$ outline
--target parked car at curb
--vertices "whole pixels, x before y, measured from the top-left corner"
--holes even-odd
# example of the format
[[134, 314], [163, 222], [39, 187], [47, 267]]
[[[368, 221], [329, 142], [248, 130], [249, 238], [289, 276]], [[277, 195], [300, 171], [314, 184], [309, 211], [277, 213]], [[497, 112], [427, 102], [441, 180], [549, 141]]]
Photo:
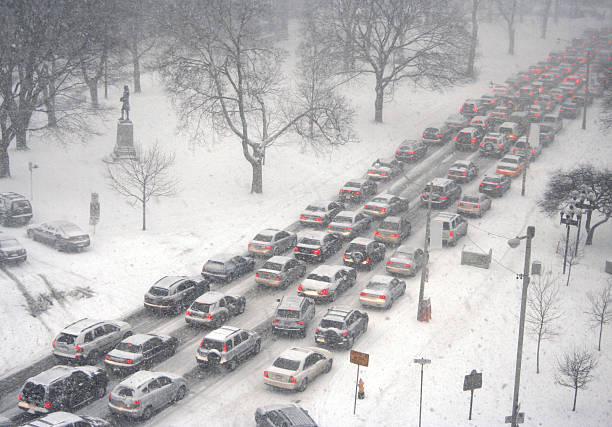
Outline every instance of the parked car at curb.
[[145, 294], [144, 299], [144, 308], [150, 311], [165, 312], [170, 312], [176, 314], [182, 313], [196, 298], [210, 290], [210, 285], [206, 280], [199, 278], [189, 278], [185, 276], [165, 276], [153, 284]]
[[407, 199], [391, 194], [384, 193], [376, 196], [365, 204], [363, 208], [363, 212], [377, 218], [384, 218], [390, 215], [398, 214], [409, 209], [409, 202]]
[[369, 306], [387, 309], [391, 308], [395, 300], [405, 294], [406, 288], [406, 282], [395, 277], [386, 275], [376, 275], [371, 278], [367, 285], [360, 293], [360, 304], [363, 306]]
[[354, 237], [366, 230], [370, 229], [372, 218], [363, 212], [355, 211], [341, 211], [328, 226], [328, 233], [335, 234], [341, 238], [345, 239], [349, 239]]
[[91, 364], [97, 363], [99, 358], [113, 348], [120, 342], [133, 334], [132, 328], [127, 322], [119, 321], [103, 321], [86, 318], [83, 318], [66, 326], [55, 338], [52, 343], [53, 353], [56, 358], [63, 361]]
[[395, 158], [400, 161], [407, 162], [420, 159], [426, 155], [428, 147], [423, 141], [413, 140], [404, 140], [397, 148], [395, 152]]
[[411, 234], [411, 223], [406, 217], [400, 216], [388, 216], [378, 226], [374, 232], [374, 240], [384, 243], [388, 243], [392, 245], [396, 245], [400, 243]]
[[285, 296], [277, 300], [278, 304], [275, 310], [272, 322], [272, 333], [278, 333], [280, 332], [291, 333], [295, 332], [302, 337], [306, 337], [306, 329], [309, 323], [315, 317], [315, 304], [313, 299], [301, 296]]
[[149, 368], [156, 362], [170, 357], [175, 354], [179, 344], [179, 340], [175, 337], [165, 335], [149, 334], [134, 334], [122, 340], [114, 349], [107, 353], [104, 360], [107, 372], [114, 374], [122, 374]]
[[16, 224], [25, 225], [30, 221], [33, 215], [32, 212], [32, 207], [29, 200], [26, 197], [14, 192], [0, 192], [0, 223], [5, 226], [8, 226], [12, 224]]
[[320, 231], [318, 232], [314, 232], [306, 233], [300, 236], [294, 250], [294, 257], [299, 260], [307, 261], [322, 262], [339, 251], [343, 243], [339, 236], [335, 234]]
[[156, 412], [175, 402], [182, 400], [188, 392], [187, 382], [183, 377], [172, 373], [162, 372], [155, 372], [142, 370], [133, 374], [114, 387], [108, 398], [108, 408], [113, 415], [136, 419], [148, 420]]
[[295, 404], [279, 404], [275, 405], [269, 405], [257, 408], [255, 414], [256, 427], [317, 427], [316, 423], [310, 416], [306, 410]]
[[462, 215], [469, 216], [473, 216], [482, 217], [483, 213], [487, 211], [491, 208], [491, 201], [490, 197], [484, 194], [478, 194], [476, 195], [464, 195], [461, 199], [457, 204], [457, 213]]
[[385, 256], [386, 249], [385, 245], [372, 239], [359, 237], [351, 241], [343, 256], [343, 264], [349, 266], [356, 268], [365, 268], [369, 270], [373, 269], [375, 264], [383, 260]]
[[447, 177], [452, 180], [459, 182], [469, 182], [478, 175], [479, 169], [477, 165], [473, 162], [469, 160], [456, 160], [449, 169], [447, 173]]
[[317, 376], [330, 372], [333, 364], [333, 356], [331, 352], [324, 349], [313, 347], [292, 347], [281, 354], [264, 373], [264, 383], [275, 388], [294, 390], [301, 392], [305, 391], [309, 383], [314, 380]]
[[339, 212], [343, 211], [346, 207], [344, 203], [337, 201], [315, 201], [307, 206], [304, 211], [300, 215], [300, 222], [302, 225], [323, 226], [327, 226]]
[[374, 181], [360, 178], [358, 179], [353, 179], [345, 183], [343, 187], [339, 191], [339, 199], [343, 202], [362, 202], [377, 192], [377, 185]]
[[422, 268], [426, 261], [426, 257], [424, 252], [422, 249], [404, 245], [402, 245], [396, 249], [390, 257], [386, 264], [386, 272], [393, 275], [410, 276], [415, 276], [418, 271]]
[[403, 164], [394, 157], [388, 158], [380, 158], [376, 160], [368, 170], [368, 177], [369, 179], [386, 181], [397, 176], [402, 173], [403, 169]]
[[355, 309], [339, 307], [333, 307], [328, 309], [327, 313], [322, 318], [317, 328], [315, 328], [314, 338], [316, 345], [335, 346], [341, 346], [347, 349], [352, 348], [355, 340], [367, 331], [369, 321], [369, 317], [367, 313], [363, 311]]
[[559, 112], [559, 116], [562, 118], [573, 119], [577, 118], [580, 107], [578, 104], [570, 100], [565, 100], [561, 106]]
[[271, 229], [264, 229], [252, 239], [248, 245], [248, 252], [253, 255], [270, 256], [280, 255], [282, 253], [295, 246], [297, 242], [297, 237], [296, 233], [283, 230]]
[[31, 226], [27, 230], [27, 236], [35, 241], [51, 246], [60, 251], [69, 251], [67, 250], [81, 251], [90, 245], [90, 236], [76, 225], [69, 221], [53, 221]]
[[425, 187], [420, 196], [422, 205], [427, 206], [431, 197], [431, 203], [433, 208], [446, 208], [455, 200], [461, 196], [462, 190], [460, 186], [455, 182], [446, 178], [435, 178]]
[[432, 220], [440, 223], [439, 227], [442, 229], [442, 245], [455, 246], [460, 238], [466, 235], [468, 226], [467, 222], [461, 215], [453, 213], [441, 212]]
[[224, 324], [230, 317], [240, 315], [245, 311], [246, 301], [246, 297], [235, 295], [229, 295], [215, 291], [210, 291], [196, 299], [185, 313], [185, 320], [187, 324], [192, 324], [210, 326], [218, 328]]
[[255, 282], [258, 284], [286, 289], [288, 286], [306, 273], [306, 266], [304, 262], [287, 256], [273, 256], [264, 263], [255, 273]]
[[56, 365], [26, 380], [18, 396], [18, 407], [22, 410], [31, 414], [47, 414], [58, 411], [75, 410], [105, 395], [108, 381], [106, 373], [103, 369], [92, 366], [85, 366], [77, 367], [61, 365]]
[[[24, 427], [110, 427], [113, 425], [106, 420], [99, 418], [74, 414], [62, 411], [54, 412], [44, 417], [33, 420], [26, 424], [21, 425]], [[2, 423], [0, 419], [0, 427], [9, 426], [13, 426], [16, 425], [10, 422], [6, 424]]]
[[318, 300], [327, 300], [334, 301], [340, 292], [342, 292], [351, 287], [356, 283], [357, 274], [355, 269], [347, 266], [331, 265], [321, 265], [308, 274], [304, 280], [298, 285], [297, 292], [299, 296], [308, 297]]
[[218, 366], [223, 366], [229, 371], [234, 371], [238, 364], [250, 357], [256, 355], [260, 352], [262, 339], [258, 333], [254, 331], [225, 325], [208, 333], [201, 341], [196, 354], [196, 361], [199, 368], [208, 368]]
[[204, 278], [214, 282], [230, 282], [241, 276], [254, 270], [255, 262], [254, 258], [240, 255], [235, 255], [224, 253], [212, 255], [203, 266], [201, 274]]
[[516, 177], [522, 173], [526, 166], [526, 160], [522, 156], [512, 155], [505, 155], [498, 163], [495, 171], [499, 174], [507, 175], [512, 177]]
[[20, 264], [26, 261], [27, 257], [27, 252], [25, 248], [21, 245], [17, 239], [6, 234], [0, 233], [0, 265], [4, 265], [10, 263]]

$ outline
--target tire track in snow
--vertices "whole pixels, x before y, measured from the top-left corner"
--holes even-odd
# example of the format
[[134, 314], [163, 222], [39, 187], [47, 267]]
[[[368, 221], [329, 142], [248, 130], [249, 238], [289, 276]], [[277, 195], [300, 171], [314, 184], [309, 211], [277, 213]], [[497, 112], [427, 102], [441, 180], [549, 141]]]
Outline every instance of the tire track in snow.
[[50, 332], [52, 331], [50, 327], [38, 316], [38, 312], [36, 300], [34, 298], [28, 291], [26, 287], [16, 276], [3, 266], [0, 267], [0, 268], [15, 284], [25, 299], [27, 304], [28, 311], [32, 317], [37, 318], [42, 325]]

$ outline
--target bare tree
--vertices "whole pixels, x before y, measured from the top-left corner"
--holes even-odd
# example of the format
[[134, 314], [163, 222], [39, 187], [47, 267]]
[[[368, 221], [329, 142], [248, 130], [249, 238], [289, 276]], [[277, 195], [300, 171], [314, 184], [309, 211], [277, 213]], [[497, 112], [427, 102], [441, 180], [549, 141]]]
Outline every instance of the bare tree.
[[604, 326], [612, 321], [612, 281], [608, 281], [608, 285], [600, 290], [598, 293], [589, 293], [587, 294], [590, 304], [590, 310], [586, 312], [589, 316], [594, 328], [599, 327], [598, 351], [601, 351], [601, 341], [603, 329]]
[[175, 155], [163, 153], [157, 143], [144, 151], [137, 146], [137, 158], [121, 160], [116, 163], [107, 165], [107, 170], [110, 187], [122, 195], [141, 205], [142, 209], [142, 231], [146, 230], [146, 206], [151, 197], [168, 197], [176, 194], [177, 182], [171, 174], [171, 168], [174, 163]]
[[542, 21], [541, 34], [541, 38], [544, 39], [546, 38], [547, 29], [548, 25], [548, 20], [550, 15], [550, 11], [552, 3], [552, 0], [546, 0], [546, 2], [542, 12]]
[[480, 0], [472, 0], [472, 9], [471, 14], [472, 32], [470, 42], [470, 46], [468, 58], [467, 70], [466, 72], [467, 76], [474, 77], [474, 66], [476, 55], [476, 50], [478, 43], [478, 9], [480, 5]]
[[556, 322], [562, 317], [559, 305], [558, 283], [558, 278], [553, 275], [552, 271], [548, 270], [532, 283], [529, 289], [528, 302], [526, 316], [528, 331], [537, 338], [536, 365], [536, 373], [539, 373], [541, 341], [553, 338], [558, 335]]
[[383, 122], [383, 105], [385, 97], [393, 94], [395, 86], [403, 80], [409, 80], [430, 87], [438, 87], [452, 83], [464, 77], [460, 70], [465, 69], [464, 55], [469, 43], [463, 12], [459, 11], [456, 4], [440, 0], [361, 0], [357, 1], [342, 0], [330, 3], [329, 24], [336, 36], [335, 42], [346, 47], [345, 51], [352, 55], [351, 60], [354, 64], [351, 73], [371, 75], [375, 76], [375, 110], [374, 121]]
[[575, 411], [577, 395], [579, 389], [586, 389], [587, 384], [593, 379], [592, 374], [592, 370], [596, 368], [598, 361], [596, 355], [585, 349], [579, 349], [575, 347], [572, 350], [563, 354], [562, 358], [557, 360], [557, 365], [558, 371], [556, 377], [556, 381], [559, 385], [574, 389], [573, 407], [571, 411]]
[[515, 17], [517, 6], [517, 0], [495, 0], [499, 11], [501, 15], [506, 22], [508, 31], [509, 42], [508, 53], [513, 55], [515, 51]]
[[[160, 67], [166, 86], [174, 96], [181, 124], [196, 137], [203, 136], [205, 126], [212, 121], [217, 131], [228, 131], [240, 140], [243, 155], [252, 167], [251, 193], [263, 193], [263, 169], [265, 150], [278, 141], [280, 137], [295, 129], [295, 124], [304, 119], [315, 120], [322, 125], [317, 126], [319, 132], [329, 133], [329, 139], [341, 138], [344, 133], [337, 127], [346, 123], [335, 119], [335, 103], [312, 106], [297, 105], [280, 69], [286, 54], [275, 46], [267, 27], [267, 19], [270, 15], [268, 0], [241, 0], [229, 2], [224, 0], [213, 0], [205, 2], [178, 2], [170, 4], [166, 10], [169, 24], [165, 27], [165, 39], [169, 44], [160, 58]], [[321, 115], [309, 115], [315, 108]]]

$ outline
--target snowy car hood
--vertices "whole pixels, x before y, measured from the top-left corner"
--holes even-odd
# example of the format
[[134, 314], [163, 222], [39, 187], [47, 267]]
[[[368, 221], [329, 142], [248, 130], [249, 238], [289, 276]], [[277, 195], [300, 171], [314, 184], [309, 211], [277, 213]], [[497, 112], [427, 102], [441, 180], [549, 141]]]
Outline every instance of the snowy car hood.
[[334, 289], [336, 288], [336, 284], [332, 282], [325, 282], [319, 281], [312, 279], [307, 279], [302, 282], [302, 288], [305, 290], [316, 290], [318, 291], [324, 289], [330, 289], [330, 288]]
[[115, 349], [114, 349], [108, 353], [109, 356], [128, 360], [126, 359], [138, 360], [142, 358], [142, 355], [139, 353], [133, 353], [121, 350]]

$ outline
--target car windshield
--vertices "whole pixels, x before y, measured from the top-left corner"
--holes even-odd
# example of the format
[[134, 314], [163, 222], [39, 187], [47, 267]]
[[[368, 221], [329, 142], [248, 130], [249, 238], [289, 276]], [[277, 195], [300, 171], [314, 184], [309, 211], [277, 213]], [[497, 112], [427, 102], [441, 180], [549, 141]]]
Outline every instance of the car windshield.
[[440, 186], [433, 186], [433, 193], [436, 194], [442, 194], [444, 192], [444, 188]]
[[432, 127], [428, 128], [423, 132], [427, 135], [436, 135], [438, 133], [438, 129], [436, 128], [430, 128]]
[[512, 158], [503, 158], [502, 161], [504, 163], [511, 163], [518, 164], [518, 159]]
[[207, 313], [211, 312], [210, 311], [210, 307], [214, 305], [213, 304], [207, 303], [203, 303], [195, 301], [190, 307], [192, 310]]
[[65, 233], [83, 233], [82, 230], [75, 225], [71, 224], [65, 224], [61, 226], [61, 230]]
[[317, 239], [305, 237], [304, 237], [300, 239], [299, 243], [301, 243], [307, 245], [321, 245], [321, 241]]
[[387, 288], [387, 284], [386, 283], [376, 282], [369, 282], [367, 286], [368, 289], [371, 289], [382, 290]]
[[297, 310], [283, 309], [278, 309], [276, 315], [278, 317], [287, 318], [291, 319], [295, 319], [299, 318], [300, 313], [301, 312]]
[[460, 162], [456, 162], [450, 167], [453, 168], [458, 169], [467, 168], [467, 165], [464, 163]]
[[254, 238], [253, 240], [258, 241], [266, 242], [270, 242], [272, 240], [272, 236], [270, 235], [261, 234], [257, 234]]
[[399, 251], [394, 254], [395, 257], [399, 257], [408, 259], [412, 259], [413, 257], [413, 253], [411, 252]]
[[352, 223], [352, 218], [350, 217], [341, 216], [337, 216], [334, 218], [334, 222], [341, 223]]
[[127, 387], [124, 386], [120, 387], [118, 391], [115, 392], [116, 395], [124, 397], [133, 397], [134, 395], [134, 390], [128, 387]]
[[366, 246], [361, 244], [355, 243], [351, 243], [348, 248], [347, 251], [347, 252], [360, 251], [364, 251], [366, 250]]
[[223, 262], [215, 261], [208, 261], [205, 265], [204, 269], [207, 271], [216, 273], [220, 273], [225, 271], [225, 265]]
[[307, 276], [307, 279], [309, 279], [317, 281], [331, 283], [331, 280], [329, 276], [321, 275], [314, 273], [312, 273]]
[[149, 292], [151, 295], [158, 296], [166, 296], [169, 294], [169, 290], [165, 288], [157, 287], [154, 286], [150, 288]]
[[384, 197], [376, 197], [372, 199], [372, 202], [385, 203], [386, 203], [390, 200], [388, 198]]
[[291, 371], [296, 371], [298, 370], [300, 365], [300, 361], [296, 360], [287, 359], [282, 357], [278, 357], [273, 363], [273, 366], [279, 368]]
[[33, 400], [43, 400], [45, 396], [45, 389], [43, 385], [32, 382], [28, 382], [23, 386], [22, 394], [26, 397]]
[[283, 266], [281, 264], [273, 262], [268, 261], [263, 264], [262, 269], [277, 271], [281, 271]]
[[12, 209], [17, 209], [30, 208], [31, 205], [30, 205], [29, 201], [25, 200], [16, 200], [18, 201], [14, 201], [11, 205]]
[[346, 187], [360, 188], [361, 184], [357, 182], [348, 182], [343, 186]]
[[220, 352], [224, 351], [223, 350], [223, 342], [206, 338], [204, 338], [202, 342], [202, 343], [201, 347], [208, 350], [216, 350]]
[[464, 196], [463, 199], [464, 202], [472, 203], [476, 203], [480, 200], [477, 199], [479, 198], [475, 196]]
[[380, 224], [379, 229], [384, 230], [390, 230], [394, 231], [399, 229], [399, 223], [395, 222], [392, 222], [384, 221]]
[[5, 240], [0, 240], [0, 247], [8, 248], [9, 247], [15, 247], [20, 246], [17, 240], [15, 239], [7, 239]]
[[141, 353], [142, 351], [142, 347], [143, 346], [125, 342], [121, 342], [114, 348], [121, 351], [123, 351], [133, 353]]
[[344, 329], [344, 323], [340, 321], [329, 319], [323, 318], [320, 323], [320, 327], [325, 328], [333, 328], [340, 329], [340, 330]]
[[61, 333], [56, 339], [57, 344], [58, 343], [62, 343], [70, 345], [74, 344], [77, 337], [76, 335], [69, 334], [65, 333]]
[[323, 206], [313, 205], [308, 205], [305, 210], [310, 211], [325, 211], [325, 209]]

